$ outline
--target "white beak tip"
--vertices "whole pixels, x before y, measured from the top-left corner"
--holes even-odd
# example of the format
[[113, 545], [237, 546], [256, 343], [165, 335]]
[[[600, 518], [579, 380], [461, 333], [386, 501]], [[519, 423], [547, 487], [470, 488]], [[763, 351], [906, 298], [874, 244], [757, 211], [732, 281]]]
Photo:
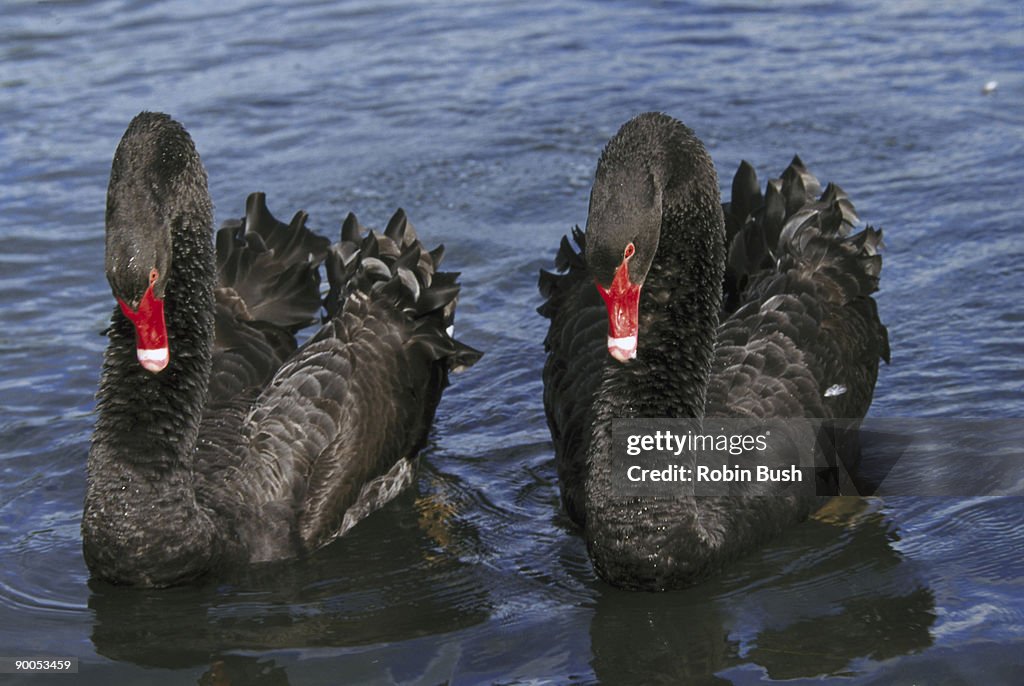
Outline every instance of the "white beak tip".
[[636, 358], [637, 352], [637, 338], [636, 335], [617, 338], [609, 336], [607, 342], [609, 354], [617, 360], [623, 363]]
[[157, 373], [163, 370], [169, 364], [169, 349], [166, 347], [154, 349], [147, 349], [137, 348], [137, 358], [142, 367], [153, 373]]

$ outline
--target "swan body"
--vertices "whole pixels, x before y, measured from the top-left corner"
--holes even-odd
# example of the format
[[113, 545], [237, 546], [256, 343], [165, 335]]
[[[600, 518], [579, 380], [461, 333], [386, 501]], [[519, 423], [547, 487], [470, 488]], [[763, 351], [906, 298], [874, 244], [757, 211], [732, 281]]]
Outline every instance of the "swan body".
[[[413, 458], [424, 443], [450, 370], [472, 364], [480, 354], [449, 336], [458, 288], [454, 274], [436, 271], [443, 250], [426, 251], [400, 209], [382, 234], [366, 233], [352, 214], [344, 223], [340, 242], [334, 244], [306, 229], [304, 212], [285, 225], [270, 215], [261, 192], [249, 196], [245, 217], [222, 228], [213, 241], [212, 207], [203, 166], [186, 129], [166, 115], [143, 112], [130, 123], [113, 159], [106, 214], [106, 274], [119, 306], [114, 310], [97, 399], [98, 416], [88, 461], [88, 484], [82, 525], [84, 557], [94, 577], [117, 583], [153, 587], [185, 583], [232, 566], [304, 555], [332, 541], [411, 482]], [[299, 347], [294, 334], [316, 320], [323, 306], [327, 310], [321, 328]], [[327, 298], [320, 299], [320, 268], [325, 265], [329, 283]]]
[[862, 418], [869, 407], [881, 359], [889, 360], [888, 338], [871, 295], [879, 285], [881, 232], [869, 227], [851, 236], [856, 216], [847, 195], [835, 184], [822, 189], [797, 158], [763, 195], [752, 167], [744, 162], [734, 178], [731, 202], [721, 205], [716, 174], [706, 149], [689, 128], [667, 115], [647, 112], [626, 123], [607, 145], [597, 165], [586, 230], [573, 232], [576, 247], [564, 237], [554, 273], [541, 272], [540, 287], [546, 301], [539, 311], [550, 319], [544, 371], [544, 405], [554, 444], [563, 503], [570, 517], [581, 527], [596, 571], [606, 580], [621, 587], [654, 590], [686, 586], [697, 582], [810, 513], [822, 500], [814, 496], [626, 496], [612, 488], [611, 427], [612, 419], [680, 417]]

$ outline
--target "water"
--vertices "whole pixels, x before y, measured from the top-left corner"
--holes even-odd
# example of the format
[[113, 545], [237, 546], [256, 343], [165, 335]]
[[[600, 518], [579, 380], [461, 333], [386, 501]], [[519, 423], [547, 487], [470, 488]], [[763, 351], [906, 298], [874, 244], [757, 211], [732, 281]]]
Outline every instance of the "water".
[[[545, 321], [534, 314], [536, 269], [550, 264], [562, 233], [585, 220], [590, 179], [600, 149], [621, 123], [640, 110], [659, 109], [682, 118], [705, 139], [726, 185], [740, 159], [750, 159], [764, 180], [798, 152], [817, 176], [843, 184], [865, 220], [884, 227], [888, 244], [879, 303], [891, 335], [894, 362], [882, 371], [872, 412], [877, 417], [1021, 417], [1023, 413], [1021, 161], [1024, 157], [1024, 14], [1019, 3], [966, 2], [947, 10], [929, 2], [642, 3], [296, 2], [284, 8], [256, 0], [228, 2], [8, 2], [0, 31], [0, 355], [0, 656], [77, 656], [81, 683], [426, 683], [555, 682], [740, 683], [844, 676], [843, 683], [1012, 683], [1019, 679], [1024, 645], [1023, 518], [1020, 498], [894, 498], [844, 501], [707, 584], [667, 595], [621, 593], [595, 580], [580, 539], [559, 509], [551, 449], [540, 403]], [[102, 272], [103, 212], [110, 156], [129, 119], [141, 109], [168, 111], [189, 127], [207, 166], [219, 220], [241, 215], [246, 193], [262, 189], [279, 216], [306, 208], [313, 227], [333, 235], [347, 210], [378, 226], [403, 205], [427, 242], [447, 244], [446, 266], [463, 271], [458, 334], [488, 355], [448, 389], [414, 489], [308, 562], [274, 565], [202, 588], [140, 593], [88, 582], [79, 531], [93, 398], [112, 300]]]

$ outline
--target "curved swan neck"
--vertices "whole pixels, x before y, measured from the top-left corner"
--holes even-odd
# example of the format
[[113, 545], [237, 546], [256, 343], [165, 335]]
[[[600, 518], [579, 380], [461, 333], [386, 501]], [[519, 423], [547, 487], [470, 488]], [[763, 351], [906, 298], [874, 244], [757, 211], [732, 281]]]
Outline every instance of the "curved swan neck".
[[725, 265], [725, 231], [716, 175], [710, 157], [689, 129], [661, 114], [652, 120], [655, 132], [634, 150], [653, 146], [656, 152], [647, 159], [661, 200], [656, 251], [645, 277], [640, 301], [638, 358], [628, 364], [606, 361], [602, 382], [593, 402], [594, 422], [588, 450], [585, 488], [586, 536], [591, 557], [604, 578], [629, 579], [635, 576], [640, 587], [664, 587], [663, 570], [647, 568], [662, 541], [656, 523], [670, 520], [670, 505], [659, 501], [644, 502], [646, 517], [637, 518], [635, 501], [617, 496], [614, 484], [611, 432], [613, 418], [703, 417], [719, 321]]
[[214, 259], [209, 202], [201, 213], [173, 222], [172, 255], [174, 267], [165, 292], [165, 310], [171, 359], [166, 369], [156, 374], [143, 369], [137, 360], [134, 327], [119, 309], [115, 307], [98, 395], [98, 417], [88, 461], [89, 479], [82, 524], [84, 556], [93, 573], [116, 582], [159, 587], [193, 579], [209, 571], [223, 551], [211, 513], [196, 503], [193, 467], [200, 422], [205, 404], [212, 360]]
[[[711, 158], [691, 130], [669, 116], [656, 114], [639, 117], [626, 125], [608, 145], [599, 164], [594, 194], [602, 207], [613, 207], [612, 217], [637, 204], [634, 200], [614, 198], [616, 194], [659, 198], [656, 226], [639, 240], [657, 246], [643, 280], [639, 312], [638, 358], [629, 364], [608, 363], [596, 407], [598, 417], [703, 417], [706, 388], [709, 380], [720, 311], [725, 263], [725, 232], [717, 178]], [[613, 223], [601, 216], [595, 224], [600, 242], [611, 244], [613, 230], [628, 234], [630, 227], [644, 225], [647, 217], [633, 212]]]
[[212, 208], [206, 172], [190, 136], [181, 125], [162, 113], [142, 112], [131, 121], [115, 152], [107, 195], [106, 222], [106, 274], [115, 298], [134, 311], [147, 284], [154, 298], [162, 299], [166, 338], [157, 326], [168, 350], [167, 366], [154, 373], [140, 366], [134, 344], [136, 331], [124, 312], [115, 307], [97, 400], [98, 416], [92, 452], [103, 451], [112, 458], [137, 464], [152, 464], [167, 470], [181, 463], [190, 469], [200, 419], [206, 400], [213, 345], [213, 290], [216, 279]]

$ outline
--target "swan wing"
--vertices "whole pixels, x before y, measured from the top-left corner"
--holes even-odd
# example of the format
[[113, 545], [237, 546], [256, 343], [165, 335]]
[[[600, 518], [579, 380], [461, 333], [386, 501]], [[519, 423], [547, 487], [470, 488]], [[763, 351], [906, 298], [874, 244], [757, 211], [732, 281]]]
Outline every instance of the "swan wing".
[[577, 226], [572, 233], [576, 247], [564, 236], [556, 261], [557, 273], [541, 271], [539, 288], [547, 300], [537, 311], [552, 321], [544, 344], [547, 357], [543, 372], [545, 413], [555, 449], [563, 503], [571, 518], [582, 526], [585, 518], [583, 487], [585, 482], [586, 455], [593, 423], [593, 399], [599, 387], [607, 351], [607, 311], [582, 258], [586, 236]]
[[411, 460], [424, 444], [450, 369], [474, 363], [480, 354], [449, 336], [458, 288], [453, 274], [434, 271], [441, 255], [423, 250], [410, 226], [404, 236], [350, 236], [327, 251], [330, 291], [326, 300], [328, 315], [322, 328], [284, 362], [260, 392], [212, 405], [201, 434], [199, 473], [206, 475], [203, 496], [210, 508], [225, 500], [224, 513], [245, 512], [234, 520], [252, 560], [277, 558], [321, 547], [352, 525], [355, 511], [364, 516], [398, 493], [396, 488], [379, 487], [380, 480], [400, 471], [406, 484], [408, 471], [396, 470], [402, 460]]
[[882, 232], [869, 227], [852, 234], [857, 217], [847, 195], [835, 184], [824, 189], [796, 157], [780, 179], [770, 181], [762, 198], [752, 168], [743, 162], [734, 180], [732, 200], [724, 206], [729, 244], [723, 316], [718, 332], [714, 367], [708, 390], [707, 414], [725, 416], [862, 418], [870, 404], [880, 359], [889, 360], [888, 332], [880, 321], [872, 294], [877, 290], [881, 264]]

